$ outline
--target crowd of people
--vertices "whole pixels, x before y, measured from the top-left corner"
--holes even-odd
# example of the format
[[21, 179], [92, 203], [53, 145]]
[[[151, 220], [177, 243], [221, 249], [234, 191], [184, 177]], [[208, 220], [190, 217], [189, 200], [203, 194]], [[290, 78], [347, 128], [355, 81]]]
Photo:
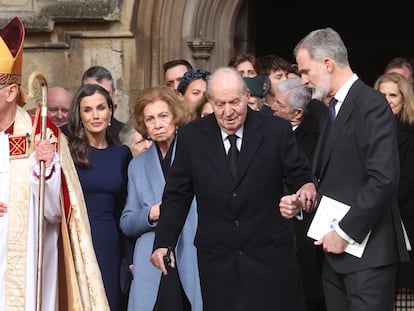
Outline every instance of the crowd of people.
[[[25, 110], [25, 97], [22, 90], [22, 69], [24, 26], [19, 18], [14, 18], [0, 32], [0, 91], [0, 310], [30, 311], [38, 303], [43, 311], [61, 310], [64, 305], [68, 310], [157, 311], [278, 310], [313, 311], [414, 310], [414, 256], [411, 251], [414, 241], [414, 167], [414, 86], [413, 63], [400, 56], [389, 61], [373, 86], [364, 83], [349, 63], [347, 49], [338, 33], [332, 28], [317, 29], [309, 33], [292, 48], [295, 64], [277, 55], [256, 56], [250, 53], [234, 55], [227, 64], [211, 71], [195, 67], [185, 59], [170, 60], [163, 65], [164, 85], [148, 87], [140, 92], [131, 106], [130, 119], [124, 123], [114, 119], [116, 89], [111, 72], [101, 65], [85, 69], [77, 90], [72, 92], [59, 85], [47, 90], [47, 117], [43, 109]], [[331, 227], [317, 241], [306, 235], [324, 199], [330, 199], [330, 209], [347, 206], [345, 214], [334, 221], [325, 216]], [[352, 247], [362, 248], [362, 256], [349, 252]], [[43, 136], [44, 121], [48, 135]]]

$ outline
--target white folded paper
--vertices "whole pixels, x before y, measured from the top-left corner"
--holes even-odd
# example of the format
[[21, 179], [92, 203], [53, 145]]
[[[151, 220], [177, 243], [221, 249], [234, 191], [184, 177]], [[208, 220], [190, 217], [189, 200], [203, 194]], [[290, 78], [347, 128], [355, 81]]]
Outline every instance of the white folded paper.
[[[335, 227], [348, 211], [352, 207], [343, 203], [326, 196], [322, 196], [322, 198], [317, 209], [314, 217], [308, 231], [307, 236], [313, 239], [318, 240], [322, 237], [327, 233], [335, 228]], [[371, 231], [370, 231], [365, 238], [362, 243], [349, 243], [345, 251], [350, 254], [359, 258], [361, 258], [363, 254], [365, 248], [370, 235]]]
[[412, 250], [412, 248], [408, 235], [406, 231], [405, 226], [402, 220], [401, 219], [401, 223], [403, 231], [404, 238], [407, 250], [410, 251]]

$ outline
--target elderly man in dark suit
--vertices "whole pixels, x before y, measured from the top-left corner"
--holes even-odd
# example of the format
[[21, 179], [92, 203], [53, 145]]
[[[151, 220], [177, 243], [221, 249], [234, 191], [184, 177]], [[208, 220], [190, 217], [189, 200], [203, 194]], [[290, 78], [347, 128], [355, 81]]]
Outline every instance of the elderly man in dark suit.
[[[332, 118], [326, 118], [327, 124], [321, 133], [314, 158], [314, 171], [318, 181], [318, 192], [342, 203], [349, 205], [350, 209], [334, 228], [317, 241], [316, 245], [322, 245], [326, 255], [323, 268], [323, 279], [326, 303], [328, 311], [354, 311], [365, 310], [388, 311], [393, 309], [394, 283], [397, 263], [408, 258], [404, 241], [397, 200], [397, 192], [399, 176], [399, 164], [396, 133], [396, 124], [389, 105], [383, 96], [360, 80], [350, 67], [346, 47], [337, 32], [330, 28], [314, 30], [298, 43], [294, 51], [303, 82], [314, 89], [313, 96], [320, 100], [331, 97], [330, 108]], [[370, 234], [367, 244], [361, 258], [348, 254], [345, 250], [349, 244], [360, 243]]]
[[[289, 218], [298, 213], [298, 207], [308, 212], [313, 208], [316, 193], [311, 174], [304, 155], [297, 145], [290, 123], [285, 120], [266, 115], [248, 108], [249, 92], [243, 79], [234, 68], [223, 67], [216, 70], [209, 79], [207, 93], [215, 113], [185, 125], [178, 131], [176, 156], [168, 177], [161, 207], [161, 214], [157, 228], [151, 262], [166, 275], [167, 271], [163, 259], [169, 246], [174, 246], [195, 194], [198, 207], [198, 229], [195, 239], [204, 307], [204, 311], [283, 310], [305, 310], [303, 292], [295, 252], [293, 227]], [[282, 208], [278, 206], [283, 193], [285, 183], [292, 194]], [[233, 154], [234, 147], [238, 157], [235, 173], [231, 169], [232, 159], [227, 157], [227, 153]], [[228, 141], [236, 134], [236, 147]], [[174, 257], [171, 255], [171, 267], [174, 267]]]

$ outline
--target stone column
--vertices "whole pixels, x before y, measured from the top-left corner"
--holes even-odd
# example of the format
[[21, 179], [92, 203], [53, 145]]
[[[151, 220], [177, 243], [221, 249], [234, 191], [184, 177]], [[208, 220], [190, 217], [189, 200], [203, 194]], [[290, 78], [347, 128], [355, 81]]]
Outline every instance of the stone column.
[[207, 40], [200, 38], [195, 38], [191, 41], [187, 41], [188, 46], [189, 46], [192, 51], [192, 55], [195, 61], [195, 68], [204, 69], [204, 70], [208, 70], [211, 68], [208, 68], [207, 64], [211, 54], [211, 52], [216, 42]]

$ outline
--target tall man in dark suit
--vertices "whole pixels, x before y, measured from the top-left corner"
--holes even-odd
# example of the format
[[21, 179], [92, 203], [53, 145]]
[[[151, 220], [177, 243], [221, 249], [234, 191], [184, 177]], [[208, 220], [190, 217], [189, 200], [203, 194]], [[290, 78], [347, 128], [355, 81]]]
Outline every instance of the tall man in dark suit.
[[[326, 255], [323, 267], [323, 280], [327, 309], [338, 311], [380, 310], [388, 311], [393, 309], [394, 283], [397, 263], [401, 260], [406, 260], [407, 256], [397, 203], [397, 190], [399, 175], [399, 169], [395, 119], [384, 96], [362, 82], [349, 66], [346, 47], [337, 32], [330, 28], [314, 30], [298, 43], [294, 51], [303, 82], [314, 89], [313, 96], [318, 99], [333, 97], [335, 102], [331, 101], [331, 108], [335, 108], [336, 117], [324, 143], [322, 142], [326, 129], [322, 129], [318, 144], [324, 147], [317, 146], [314, 158], [314, 172], [318, 182], [318, 192], [350, 206], [349, 210], [335, 228], [326, 234], [315, 244], [322, 245]], [[361, 258], [349, 254], [344, 251], [349, 244], [361, 243], [370, 231], [370, 234], [366, 248]]]
[[[197, 251], [204, 311], [296, 310], [305, 310], [303, 292], [295, 253], [292, 223], [283, 216], [278, 206], [283, 193], [284, 182], [292, 194], [283, 208], [283, 214], [294, 215], [298, 213], [296, 205], [307, 211], [313, 209], [316, 193], [309, 167], [303, 153], [299, 149], [289, 122], [248, 108], [249, 92], [241, 75], [233, 68], [218, 68], [211, 76], [207, 88], [208, 97], [213, 106], [214, 113], [184, 126], [178, 131], [176, 155], [168, 176], [161, 207], [161, 215], [155, 232], [154, 252], [151, 257], [152, 263], [166, 275], [167, 271], [163, 261], [168, 246], [174, 247], [195, 194], [198, 208], [198, 228], [195, 240]], [[236, 173], [232, 174], [226, 152], [231, 148], [228, 135], [237, 134], [237, 149], [239, 153]], [[175, 261], [172, 255], [172, 268]]]

